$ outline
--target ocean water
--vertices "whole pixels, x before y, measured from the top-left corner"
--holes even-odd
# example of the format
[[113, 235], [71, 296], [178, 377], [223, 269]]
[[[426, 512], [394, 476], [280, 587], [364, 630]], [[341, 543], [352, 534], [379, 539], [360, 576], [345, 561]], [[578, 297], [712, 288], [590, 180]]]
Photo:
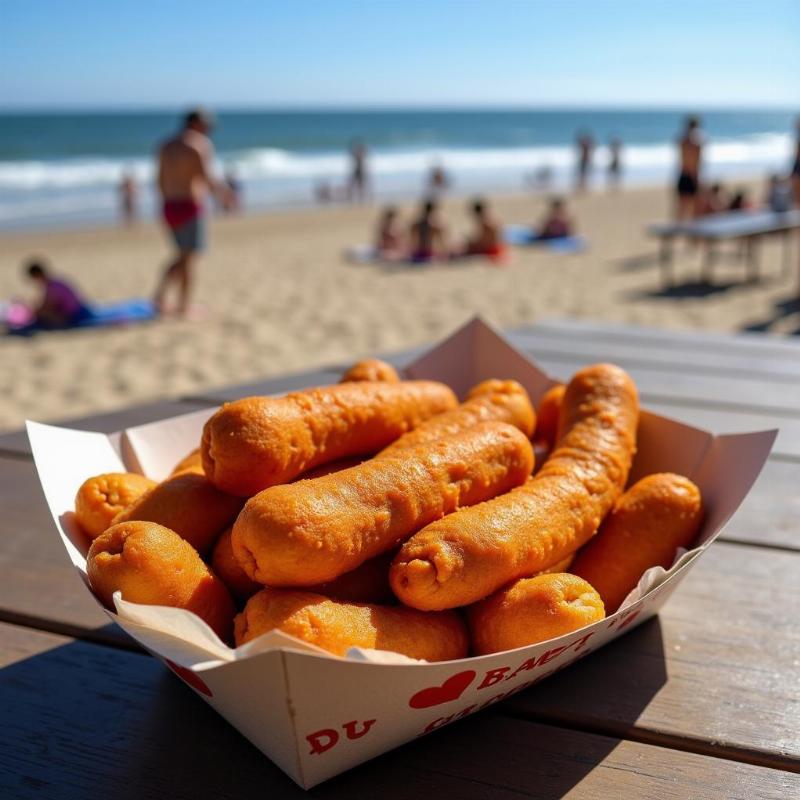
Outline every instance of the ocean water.
[[[574, 174], [576, 133], [589, 130], [597, 143], [593, 182], [602, 187], [609, 137], [623, 139], [623, 175], [629, 185], [672, 181], [676, 169], [674, 142], [685, 116], [679, 111], [573, 110], [465, 111], [277, 111], [220, 113], [213, 137], [217, 152], [217, 169], [233, 172], [241, 183], [247, 208], [298, 206], [314, 202], [315, 187], [324, 182], [336, 189], [344, 184], [349, 166], [347, 150], [354, 137], [363, 140], [369, 151], [368, 169], [373, 193], [377, 200], [420, 196], [432, 165], [443, 166], [458, 194], [526, 189], [531, 175], [545, 166], [551, 170], [555, 189], [567, 187]], [[156, 112], [76, 113], [0, 114], [0, 229], [109, 223], [117, 218], [117, 187], [123, 174], [132, 173], [140, 187], [140, 206], [143, 217], [156, 214], [156, 199], [153, 191], [154, 153], [158, 143], [178, 127], [178, 115]], [[706, 178], [729, 180], [788, 169], [794, 150], [792, 110], [780, 111], [715, 111], [701, 114], [708, 141]]]

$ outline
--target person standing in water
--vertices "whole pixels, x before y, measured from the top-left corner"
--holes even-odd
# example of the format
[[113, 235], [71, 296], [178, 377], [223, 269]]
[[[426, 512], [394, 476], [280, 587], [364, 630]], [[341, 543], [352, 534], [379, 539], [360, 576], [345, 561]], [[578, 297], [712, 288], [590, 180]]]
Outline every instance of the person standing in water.
[[591, 171], [594, 146], [594, 141], [590, 133], [585, 131], [580, 133], [577, 139], [578, 156], [577, 169], [576, 190], [582, 192], [586, 190]]
[[186, 114], [180, 133], [161, 144], [158, 155], [158, 187], [163, 203], [163, 218], [174, 242], [178, 254], [164, 271], [154, 296], [154, 303], [158, 312], [163, 312], [166, 293], [173, 284], [177, 286], [178, 298], [177, 311], [183, 315], [188, 311], [196, 260], [205, 247], [206, 231], [205, 205], [209, 194], [214, 193], [226, 204], [229, 192], [226, 186], [212, 177], [213, 146], [209, 138], [213, 125], [213, 118], [205, 110], [197, 108]]
[[607, 169], [607, 177], [609, 189], [618, 189], [621, 181], [621, 159], [622, 143], [619, 137], [612, 137], [609, 141], [608, 147], [609, 157]]
[[121, 215], [123, 223], [127, 225], [131, 225], [136, 221], [137, 215], [137, 186], [133, 174], [129, 172], [123, 175], [119, 188]]
[[355, 140], [351, 146], [350, 152], [352, 164], [350, 178], [347, 192], [349, 200], [361, 202], [365, 200], [368, 188], [367, 171], [366, 167], [367, 151], [365, 145], [359, 140]]
[[690, 219], [696, 215], [698, 208], [698, 197], [700, 189], [700, 175], [702, 148], [703, 144], [700, 128], [700, 120], [696, 117], [692, 116], [687, 118], [684, 133], [678, 143], [680, 171], [676, 187], [677, 196], [676, 211], [676, 220]]

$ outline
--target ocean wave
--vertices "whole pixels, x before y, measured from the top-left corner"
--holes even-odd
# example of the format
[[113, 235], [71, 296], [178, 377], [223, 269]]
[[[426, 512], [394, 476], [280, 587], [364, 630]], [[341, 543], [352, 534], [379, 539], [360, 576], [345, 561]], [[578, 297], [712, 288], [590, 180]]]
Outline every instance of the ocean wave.
[[[546, 166], [558, 171], [572, 168], [575, 160], [574, 147], [560, 146], [498, 148], [468, 148], [428, 147], [409, 150], [375, 151], [369, 157], [369, 170], [375, 176], [413, 176], [423, 174], [436, 164], [454, 173], [473, 174], [483, 172], [521, 173]], [[125, 159], [93, 158], [0, 162], [0, 191], [28, 192], [116, 186], [124, 174], [132, 174], [139, 183], [153, 182], [154, 164], [151, 158]], [[301, 153], [267, 147], [219, 154], [218, 168], [233, 170], [240, 180], [276, 179], [290, 181], [342, 178], [349, 170], [349, 159], [346, 153]], [[711, 166], [750, 165], [755, 167], [777, 165], [791, 158], [792, 138], [785, 134], [765, 133], [737, 139], [712, 141], [707, 148], [706, 159]], [[663, 142], [658, 144], [625, 146], [623, 156], [626, 169], [661, 171], [673, 167], [675, 158], [674, 142]], [[599, 147], [596, 162], [601, 168], [608, 160], [607, 148]]]

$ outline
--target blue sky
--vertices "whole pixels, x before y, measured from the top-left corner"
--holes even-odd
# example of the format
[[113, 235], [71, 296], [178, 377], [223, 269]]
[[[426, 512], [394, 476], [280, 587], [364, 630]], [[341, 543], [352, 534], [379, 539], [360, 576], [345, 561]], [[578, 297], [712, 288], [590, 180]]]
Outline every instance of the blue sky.
[[217, 107], [278, 106], [526, 106], [549, 105], [638, 106], [800, 106], [800, 0], [638, 0], [401, 0], [279, 0], [208, 2], [201, 0], [0, 0], [0, 108], [78, 108], [171, 107], [200, 102]]

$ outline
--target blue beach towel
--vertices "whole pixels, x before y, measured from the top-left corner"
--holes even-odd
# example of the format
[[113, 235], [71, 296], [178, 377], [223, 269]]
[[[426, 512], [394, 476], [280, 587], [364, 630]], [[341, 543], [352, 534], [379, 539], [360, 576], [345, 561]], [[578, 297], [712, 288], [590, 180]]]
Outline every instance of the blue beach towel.
[[504, 226], [504, 238], [507, 243], [516, 246], [541, 246], [555, 252], [568, 253], [579, 252], [587, 248], [587, 242], [583, 236], [569, 236], [551, 239], [539, 239], [529, 226], [519, 225]]
[[48, 328], [35, 323], [17, 326], [9, 325], [7, 333], [13, 335], [29, 335], [40, 332], [78, 328], [111, 326], [142, 322], [154, 319], [157, 315], [152, 301], [145, 299], [132, 299], [105, 304], [94, 304], [87, 308], [86, 313], [72, 324], [63, 328]]

